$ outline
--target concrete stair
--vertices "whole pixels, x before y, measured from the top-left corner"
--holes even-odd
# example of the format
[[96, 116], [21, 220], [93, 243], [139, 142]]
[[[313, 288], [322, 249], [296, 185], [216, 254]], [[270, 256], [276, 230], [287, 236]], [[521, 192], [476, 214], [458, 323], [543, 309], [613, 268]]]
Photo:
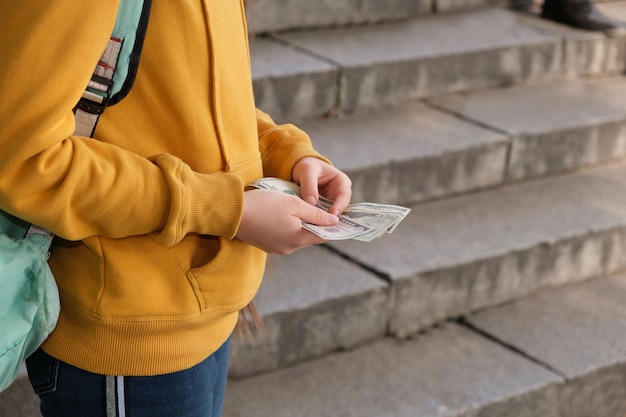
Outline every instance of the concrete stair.
[[626, 412], [626, 307], [623, 301], [626, 294], [626, 275], [617, 275], [544, 291], [532, 297], [471, 315], [460, 321], [450, 321], [407, 340], [384, 338], [353, 351], [339, 352], [283, 370], [231, 383], [226, 398], [225, 417], [307, 417], [311, 416], [376, 417], [436, 416], [441, 417], [555, 417], [624, 416]]
[[258, 306], [265, 319], [265, 326], [251, 343], [234, 342], [231, 374], [238, 378], [287, 366], [341, 349], [350, 349], [389, 335], [403, 339], [436, 324], [525, 297], [544, 289], [615, 273], [626, 266], [626, 163], [622, 162], [594, 169], [431, 202], [413, 206], [413, 211], [393, 234], [368, 244], [352, 241], [334, 243], [325, 248], [306, 249], [288, 257], [272, 257], [265, 282], [258, 298]]
[[[610, 282], [623, 290], [624, 276], [612, 276], [626, 267], [626, 124], [625, 35], [582, 32], [498, 7], [487, 7], [426, 16], [417, 13], [395, 22], [271, 33], [253, 42], [255, 85], [259, 106], [282, 120], [295, 121], [311, 135], [316, 147], [353, 178], [355, 201], [374, 201], [410, 205], [414, 211], [392, 235], [368, 244], [350, 241], [300, 251], [289, 257], [273, 256], [257, 302], [266, 324], [252, 342], [234, 342], [226, 416], [499, 416], [623, 416], [626, 412], [626, 353], [613, 349], [622, 339], [597, 339], [592, 327], [580, 330], [566, 312], [549, 328], [539, 329], [548, 335], [558, 327], [571, 332], [571, 355], [583, 355], [577, 345], [588, 346], [586, 358], [577, 370], [552, 360], [562, 351], [554, 338], [536, 345], [554, 356], [533, 355], [515, 338], [504, 340], [476, 321], [489, 313], [498, 318], [508, 306], [537, 299], [536, 314], [568, 302], [559, 292], [588, 287], [586, 282]], [[583, 309], [606, 334], [614, 334], [623, 318], [598, 307], [605, 302], [593, 297], [594, 304]], [[626, 18], [626, 2], [601, 3], [599, 7], [611, 17]], [[537, 315], [526, 318], [515, 315], [519, 327], [532, 327]]]
[[249, 2], [248, 12], [249, 30], [258, 34], [277, 32], [292, 29], [298, 30], [338, 26], [349, 26], [399, 20], [420, 16], [425, 16], [437, 13], [445, 13], [506, 4], [501, 0], [392, 0], [388, 1], [372, 0], [325, 0], [313, 3], [302, 0], [258, 0]]
[[[565, 78], [573, 79], [623, 73], [626, 61], [623, 32], [607, 38], [604, 34], [579, 31], [538, 19], [536, 15], [515, 13], [503, 8], [489, 8], [417, 17], [392, 22], [315, 30], [272, 33], [252, 42], [254, 84], [258, 106], [274, 116], [278, 121], [312, 117], [364, 108], [377, 108], [435, 95], [513, 84], [537, 82], [551, 82]], [[623, 14], [624, 5], [619, 3], [608, 3], [601, 6], [613, 15]]]
[[[295, 122], [310, 134], [316, 147], [353, 178], [354, 200], [408, 205], [414, 209], [394, 233], [369, 244], [347, 241], [305, 249], [287, 257], [270, 256], [265, 281], [256, 300], [265, 324], [251, 340], [235, 339], [232, 346], [231, 377], [224, 416], [350, 416], [489, 417], [494, 416], [623, 417], [626, 412], [626, 354], [624, 341], [626, 268], [626, 33], [607, 34], [578, 31], [538, 19], [533, 13], [513, 13], [494, 0], [345, 0], [310, 2], [303, 0], [259, 0], [251, 10], [254, 83], [258, 105], [281, 122]], [[0, 397], [0, 417], [35, 416], [37, 403], [24, 376]], [[598, 4], [607, 15], [626, 20], [626, 0]]]
[[616, 77], [596, 80], [555, 82], [547, 85], [539, 84], [516, 86], [435, 97], [419, 102], [411, 102], [389, 109], [363, 112], [330, 120], [304, 122], [299, 124], [309, 132], [317, 148], [331, 157], [336, 165], [350, 174], [353, 182], [354, 201], [374, 201], [402, 204], [412, 204], [453, 195], [576, 170], [618, 160], [626, 155], [625, 137], [626, 107], [626, 77]]

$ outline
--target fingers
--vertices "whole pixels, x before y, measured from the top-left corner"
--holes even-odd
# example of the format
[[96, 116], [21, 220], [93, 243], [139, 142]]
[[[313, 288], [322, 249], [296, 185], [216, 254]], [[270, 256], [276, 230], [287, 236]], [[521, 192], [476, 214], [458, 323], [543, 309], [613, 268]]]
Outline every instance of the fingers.
[[350, 180], [345, 174], [341, 173], [336, 180], [337, 184], [334, 191], [334, 201], [332, 205], [329, 209], [329, 212], [336, 215], [340, 214], [346, 209], [350, 202], [352, 195], [352, 185]]
[[334, 201], [329, 211], [333, 214], [338, 215], [343, 212], [350, 202], [352, 192], [351, 189], [352, 184], [348, 176], [341, 171], [323, 161], [316, 158], [309, 157], [301, 159], [294, 169], [293, 178], [300, 186], [301, 198], [312, 205], [317, 204], [321, 190], [323, 196]]
[[324, 242], [324, 239], [302, 228], [302, 221], [325, 226], [339, 222], [337, 217], [309, 204], [294, 196], [275, 191], [265, 190], [251, 190], [244, 193], [244, 204], [242, 217], [236, 237], [269, 253], [288, 254], [301, 248]]
[[299, 180], [300, 186], [301, 198], [308, 203], [313, 206], [317, 204], [319, 197], [319, 185], [318, 181], [319, 175], [319, 171], [315, 169], [309, 169], [305, 170], [302, 170]]
[[298, 216], [302, 221], [313, 224], [323, 226], [328, 226], [336, 224], [339, 220], [337, 215], [327, 212], [321, 209], [307, 204], [302, 206], [298, 214]]

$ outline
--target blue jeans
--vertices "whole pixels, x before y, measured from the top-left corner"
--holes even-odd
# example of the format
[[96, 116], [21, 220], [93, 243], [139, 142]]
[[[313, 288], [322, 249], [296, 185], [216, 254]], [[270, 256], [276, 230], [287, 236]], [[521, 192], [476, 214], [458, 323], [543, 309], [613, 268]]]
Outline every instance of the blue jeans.
[[53, 358], [40, 349], [30, 356], [26, 362], [30, 381], [36, 393], [41, 399], [41, 413], [45, 417], [221, 417], [226, 384], [229, 350], [229, 340], [221, 348], [202, 362], [189, 369], [169, 374], [144, 377], [111, 377], [87, 372]]

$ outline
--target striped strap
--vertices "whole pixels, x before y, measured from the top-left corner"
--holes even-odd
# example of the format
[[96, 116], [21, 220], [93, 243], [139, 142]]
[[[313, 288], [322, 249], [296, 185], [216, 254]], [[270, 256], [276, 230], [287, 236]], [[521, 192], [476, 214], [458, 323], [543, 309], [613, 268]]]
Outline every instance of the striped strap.
[[97, 65], [92, 77], [75, 110], [75, 118], [76, 122], [75, 135], [87, 137], [92, 137], [100, 115], [104, 110], [111, 95], [113, 84], [113, 77], [120, 53], [123, 41], [120, 37], [111, 37], [105, 51]]
[[39, 240], [39, 244], [41, 248], [47, 251], [47, 256], [50, 257], [52, 243], [54, 236], [51, 232], [47, 231], [47, 230], [32, 224], [29, 224], [28, 228], [26, 231], [26, 236], [35, 235], [39, 235], [43, 237], [38, 239]]
[[[75, 118], [76, 124], [75, 131], [75, 135], [90, 137], [92, 136], [100, 115], [103, 111], [111, 94], [113, 84], [112, 80], [120, 52], [123, 40], [118, 37], [111, 37], [105, 51], [97, 65], [87, 88], [81, 98], [75, 109]], [[53, 238], [53, 234], [42, 228], [32, 224], [27, 229], [26, 235], [37, 234], [46, 236], [51, 245]], [[50, 247], [48, 251], [48, 257], [50, 254]]]

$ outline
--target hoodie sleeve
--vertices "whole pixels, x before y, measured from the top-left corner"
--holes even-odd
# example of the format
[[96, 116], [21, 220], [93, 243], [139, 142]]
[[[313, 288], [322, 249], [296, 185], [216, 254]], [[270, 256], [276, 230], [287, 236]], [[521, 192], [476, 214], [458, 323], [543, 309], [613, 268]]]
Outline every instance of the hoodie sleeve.
[[[73, 108], [80, 97], [107, 42], [115, 22], [118, 1], [70, 1], [0, 0], [1, 31], [0, 42], [0, 208], [25, 220], [39, 225], [68, 240], [78, 240], [97, 235], [116, 238], [155, 232], [164, 243], [173, 244], [190, 232], [226, 236], [234, 236], [241, 216], [243, 196], [243, 187], [239, 178], [231, 174], [205, 175], [194, 172], [179, 159], [169, 155], [146, 158], [113, 145], [84, 137], [74, 136]], [[201, 220], [211, 217], [211, 222]]]
[[325, 157], [315, 151], [308, 135], [297, 127], [291, 124], [276, 125], [272, 119], [264, 112], [257, 110], [257, 122], [260, 142], [260, 146], [263, 162], [264, 175], [292, 181], [292, 171], [296, 163], [303, 158], [308, 157], [316, 157], [330, 164], [332, 163]]

